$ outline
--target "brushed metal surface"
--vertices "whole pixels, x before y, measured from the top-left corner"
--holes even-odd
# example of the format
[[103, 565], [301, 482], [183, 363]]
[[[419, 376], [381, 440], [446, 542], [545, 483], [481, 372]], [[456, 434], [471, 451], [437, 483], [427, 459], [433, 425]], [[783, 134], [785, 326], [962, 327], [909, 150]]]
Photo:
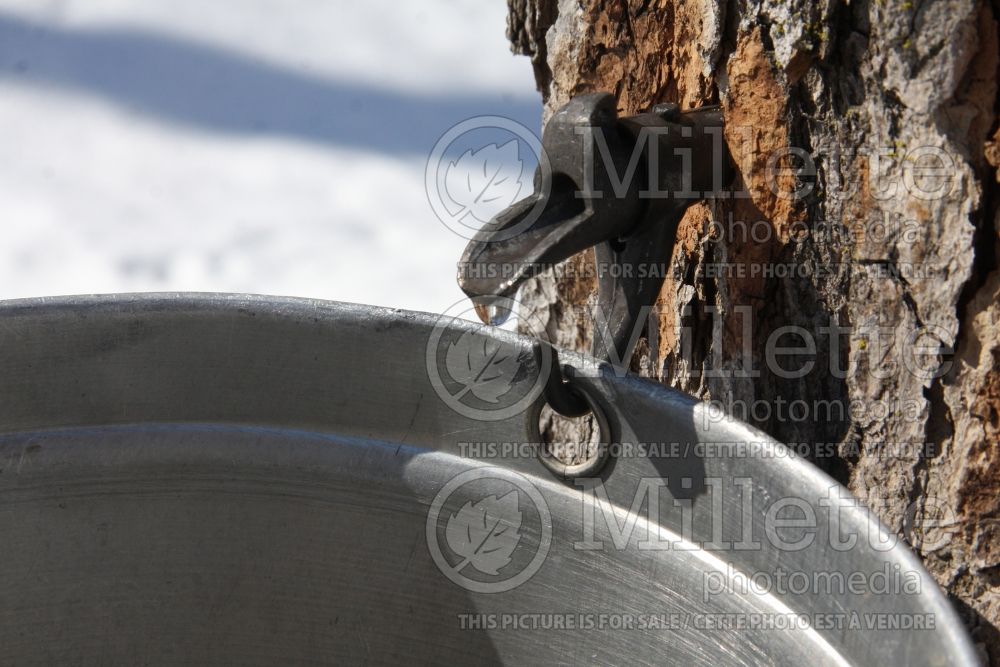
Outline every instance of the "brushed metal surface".
[[[905, 546], [861, 540], [850, 550], [830, 549], [831, 531], [887, 537], [883, 528], [846, 496], [830, 494], [835, 482], [764, 435], [738, 422], [708, 418], [703, 405], [665, 387], [615, 373], [585, 357], [565, 355], [592, 399], [601, 403], [621, 442], [674, 442], [686, 446], [670, 457], [617, 456], [602, 473], [602, 487], [623, 521], [645, 479], [664, 480], [653, 531], [675, 546], [669, 550], [643, 548], [644, 531], [635, 530], [622, 548], [580, 549], [586, 488], [558, 480], [533, 457], [480, 460], [463, 457], [462, 442], [537, 442], [538, 401], [522, 413], [488, 423], [461, 415], [442, 401], [428, 377], [426, 349], [436, 316], [361, 306], [274, 297], [175, 294], [45, 299], [0, 303], [0, 664], [246, 664], [417, 663], [579, 664], [976, 665], [972, 648], [950, 605]], [[520, 525], [522, 546], [539, 546], [550, 535], [549, 553], [531, 578], [506, 593], [476, 593], [444, 576], [429, 549], [428, 516], [440, 491], [458, 474], [488, 469], [497, 480], [528, 480], [544, 500], [551, 522]], [[718, 613], [747, 618], [789, 613], [843, 615], [861, 614], [859, 628], [682, 627], [656, 628], [462, 628], [462, 615], [652, 617], [681, 619]], [[893, 567], [919, 578], [920, 594], [705, 593], [705, 576], [722, 571], [771, 572], [780, 566], [790, 571], [875, 573]], [[815, 539], [802, 549], [736, 548], [748, 520], [762, 533], [768, 506], [783, 496], [801, 498], [816, 509]], [[917, 630], [869, 628], [864, 613], [932, 616], [934, 628]], [[615, 532], [598, 516], [592, 537], [613, 546]], [[756, 442], [757, 456], [737, 455], [721, 443]], [[497, 332], [506, 343], [532, 351], [531, 340]], [[450, 328], [480, 330], [475, 324], [452, 322]], [[824, 501], [839, 509], [837, 525]]]

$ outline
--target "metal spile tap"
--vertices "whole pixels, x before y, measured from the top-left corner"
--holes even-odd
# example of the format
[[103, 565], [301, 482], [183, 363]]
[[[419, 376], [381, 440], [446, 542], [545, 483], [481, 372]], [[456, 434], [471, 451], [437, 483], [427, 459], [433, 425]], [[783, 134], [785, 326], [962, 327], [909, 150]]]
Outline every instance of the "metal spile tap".
[[698, 201], [720, 196], [731, 179], [731, 161], [722, 136], [723, 114], [716, 106], [681, 112], [675, 104], [656, 105], [651, 112], [619, 118], [612, 95], [597, 93], [577, 96], [554, 114], [543, 131], [541, 160], [535, 173], [533, 193], [499, 213], [477, 233], [464, 251], [459, 267], [459, 285], [488, 320], [498, 302], [512, 299], [523, 282], [579, 252], [595, 246], [598, 301], [595, 316], [594, 356], [626, 367], [642, 330], [636, 326], [648, 313], [663, 284], [681, 218], [688, 207]]

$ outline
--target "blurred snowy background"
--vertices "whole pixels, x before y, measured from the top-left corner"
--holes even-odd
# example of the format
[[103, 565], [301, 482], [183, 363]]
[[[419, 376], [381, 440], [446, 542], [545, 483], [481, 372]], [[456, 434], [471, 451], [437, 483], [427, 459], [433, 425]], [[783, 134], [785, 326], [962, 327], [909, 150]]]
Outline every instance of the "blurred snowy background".
[[466, 241], [449, 230], [433, 215], [423, 187], [426, 158], [437, 139], [459, 121], [482, 113], [509, 117], [538, 132], [541, 110], [528, 59], [511, 55], [505, 37], [505, 3], [501, 0], [341, 1], [279, 0], [0, 0], [0, 298], [63, 294], [179, 290], [250, 292], [314, 297], [441, 312], [463, 297], [455, 284], [455, 264]]

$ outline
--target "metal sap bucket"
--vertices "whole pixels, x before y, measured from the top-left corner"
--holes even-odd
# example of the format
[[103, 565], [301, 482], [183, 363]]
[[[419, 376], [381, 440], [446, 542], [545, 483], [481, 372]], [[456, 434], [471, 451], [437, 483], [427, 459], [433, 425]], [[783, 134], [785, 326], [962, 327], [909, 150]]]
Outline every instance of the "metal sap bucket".
[[[151, 295], [28, 300], [0, 303], [0, 664], [113, 664], [494, 663], [870, 665], [975, 665], [974, 651], [948, 602], [914, 557], [829, 478], [758, 431], [719, 416], [682, 394], [564, 352], [576, 385], [603, 418], [611, 454], [594, 478], [562, 480], [532, 452], [542, 401], [535, 377], [545, 365], [534, 340], [425, 314], [307, 300], [215, 295]], [[492, 370], [471, 386], [459, 368], [481, 350]], [[838, 572], [856, 583], [840, 591]]]

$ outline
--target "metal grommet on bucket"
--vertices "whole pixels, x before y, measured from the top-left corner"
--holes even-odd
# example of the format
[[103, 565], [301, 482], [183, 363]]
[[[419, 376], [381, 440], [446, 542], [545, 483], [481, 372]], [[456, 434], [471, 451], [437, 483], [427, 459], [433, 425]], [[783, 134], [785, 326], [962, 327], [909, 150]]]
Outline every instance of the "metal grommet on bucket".
[[538, 449], [538, 459], [548, 469], [560, 478], [567, 479], [596, 476], [608, 461], [610, 447], [610, 426], [604, 411], [588, 393], [572, 382], [566, 379], [555, 348], [549, 345], [550, 371], [544, 394], [546, 402], [553, 411], [565, 417], [575, 418], [593, 414], [599, 428], [599, 439], [595, 455], [578, 464], [567, 464], [561, 461], [550, 452], [546, 442]]

